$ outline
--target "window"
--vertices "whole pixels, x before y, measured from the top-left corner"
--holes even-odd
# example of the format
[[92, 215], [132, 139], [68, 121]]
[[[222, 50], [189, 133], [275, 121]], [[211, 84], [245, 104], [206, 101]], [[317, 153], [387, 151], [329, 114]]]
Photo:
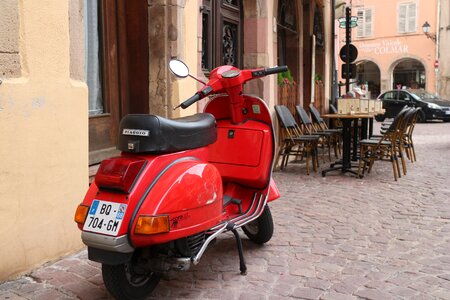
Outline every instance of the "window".
[[101, 70], [102, 69], [100, 52], [100, 32], [101, 30], [99, 22], [99, 5], [97, 0], [85, 0], [84, 4], [85, 12], [85, 24], [86, 42], [85, 53], [86, 61], [85, 68], [86, 80], [89, 90], [89, 116], [99, 115], [105, 113], [102, 93]]
[[233, 65], [238, 67], [242, 67], [242, 34], [240, 0], [223, 0], [219, 1], [211, 0], [204, 0], [203, 5], [201, 9], [202, 13], [202, 68], [205, 72], [209, 72], [216, 67], [222, 65]]
[[399, 5], [398, 26], [398, 32], [401, 33], [409, 33], [416, 32], [416, 14], [417, 12], [416, 7], [416, 3], [412, 2], [410, 3], [403, 3]]
[[364, 37], [368, 37], [372, 35], [373, 14], [371, 8], [362, 8], [357, 11], [358, 22], [357, 31], [357, 37], [360, 38]]
[[383, 100], [396, 100], [398, 95], [398, 92], [396, 91], [389, 91], [391, 92], [386, 92], [385, 94], [380, 97]]

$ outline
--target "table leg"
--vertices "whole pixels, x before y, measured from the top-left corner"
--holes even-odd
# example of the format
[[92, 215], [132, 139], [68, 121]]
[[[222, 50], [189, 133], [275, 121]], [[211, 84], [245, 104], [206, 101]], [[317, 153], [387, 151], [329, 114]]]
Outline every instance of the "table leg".
[[343, 173], [350, 172], [356, 175], [356, 172], [352, 171], [351, 168], [351, 149], [352, 145], [351, 141], [352, 137], [351, 131], [352, 127], [352, 119], [350, 119], [344, 118], [346, 119], [342, 119], [343, 127], [343, 149], [342, 162], [336, 163], [336, 165], [339, 164], [341, 165], [337, 167], [333, 167], [322, 171], [322, 176], [325, 177], [326, 173], [330, 171], [340, 170]]
[[353, 125], [353, 142], [352, 147], [353, 145], [352, 152], [352, 160], [355, 161], [358, 159], [357, 156], [358, 147], [359, 125], [358, 127], [359, 119], [353, 119], [354, 124]]

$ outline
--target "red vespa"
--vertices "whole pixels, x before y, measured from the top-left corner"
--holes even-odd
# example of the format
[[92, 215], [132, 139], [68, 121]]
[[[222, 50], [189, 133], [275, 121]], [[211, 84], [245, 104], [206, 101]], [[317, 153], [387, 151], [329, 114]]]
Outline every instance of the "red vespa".
[[[263, 69], [240, 70], [232, 66], [221, 66], [211, 72], [209, 82], [193, 96], [179, 105], [184, 109], [207, 96], [212, 96], [201, 114], [170, 120], [154, 115], [133, 114], [125, 116], [120, 123], [118, 145], [121, 155], [103, 161], [83, 201], [77, 208], [75, 215], [83, 242], [87, 245], [89, 259], [101, 263], [103, 279], [107, 289], [116, 299], [143, 299], [157, 286], [162, 275], [170, 271], [187, 270], [193, 264], [197, 264], [207, 247], [219, 234], [230, 231], [235, 235], [239, 255], [241, 274], [247, 274], [240, 236], [236, 229], [241, 228], [249, 239], [258, 244], [263, 244], [271, 239], [273, 232], [273, 220], [267, 203], [280, 197], [272, 176], [275, 142], [270, 111], [263, 100], [254, 96], [244, 95], [242, 91], [244, 83], [255, 78], [286, 71], [286, 66]], [[179, 77], [191, 76], [186, 65], [177, 59], [169, 63], [170, 70]]]

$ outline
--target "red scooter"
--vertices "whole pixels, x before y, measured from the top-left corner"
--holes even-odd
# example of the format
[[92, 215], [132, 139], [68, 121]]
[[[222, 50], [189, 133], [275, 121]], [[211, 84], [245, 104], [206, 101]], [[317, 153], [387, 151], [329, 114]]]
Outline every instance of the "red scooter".
[[[240, 70], [232, 66], [221, 66], [211, 72], [209, 82], [193, 96], [179, 105], [184, 109], [205, 97], [212, 96], [201, 114], [170, 120], [154, 115], [135, 114], [125, 116], [121, 121], [117, 148], [122, 151], [121, 155], [103, 161], [83, 201], [76, 210], [75, 219], [82, 234], [82, 240], [88, 247], [88, 259], [101, 263], [104, 283], [109, 292], [117, 299], [140, 299], [146, 297], [156, 286], [161, 276], [170, 271], [186, 270], [193, 264], [197, 264], [207, 247], [219, 234], [230, 231], [235, 235], [239, 255], [241, 274], [246, 274], [246, 267], [238, 228], [242, 228], [249, 239], [258, 244], [263, 244], [271, 239], [273, 232], [273, 220], [267, 203], [280, 197], [279, 192], [271, 176], [275, 150], [275, 141], [270, 110], [261, 98], [242, 94], [244, 83], [255, 78], [286, 71], [286, 66], [263, 69]], [[179, 77], [191, 76], [186, 65], [177, 59], [169, 63], [170, 70]]]

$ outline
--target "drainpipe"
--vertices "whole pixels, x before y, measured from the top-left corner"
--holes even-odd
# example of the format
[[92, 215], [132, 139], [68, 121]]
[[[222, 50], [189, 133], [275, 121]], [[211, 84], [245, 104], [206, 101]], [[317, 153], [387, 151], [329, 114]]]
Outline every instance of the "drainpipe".
[[337, 0], [331, 0], [331, 16], [332, 20], [331, 25], [331, 35], [332, 39], [331, 43], [332, 51], [332, 62], [331, 66], [332, 70], [331, 75], [332, 80], [331, 89], [331, 103], [336, 106], [336, 102], [337, 94], [336, 96], [337, 86], [337, 81], [336, 66], [335, 55], [336, 57], [335, 50], [336, 52], [335, 45], [336, 36], [335, 27], [335, 1]]
[[[437, 0], [437, 9], [436, 30], [436, 41], [435, 56], [437, 61], [439, 62], [440, 54], [439, 50], [440, 46], [440, 16], [441, 0]], [[438, 97], [439, 96], [440, 82], [440, 77], [439, 66], [435, 71], [435, 93]]]

